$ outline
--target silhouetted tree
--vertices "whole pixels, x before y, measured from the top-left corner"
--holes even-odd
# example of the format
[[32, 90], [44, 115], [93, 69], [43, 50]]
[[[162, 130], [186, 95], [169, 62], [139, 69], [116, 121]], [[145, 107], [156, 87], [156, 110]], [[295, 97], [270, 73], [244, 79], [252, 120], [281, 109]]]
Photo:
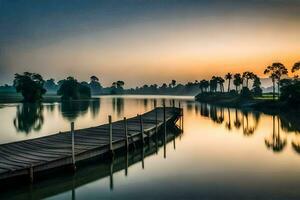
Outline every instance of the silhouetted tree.
[[23, 99], [24, 102], [34, 102], [39, 101], [42, 99], [42, 95], [46, 93], [46, 91], [43, 87], [44, 83], [44, 81], [41, 75], [39, 74], [27, 72], [24, 72], [23, 75], [17, 73], [16, 75], [15, 73], [14, 84], [14, 88], [15, 86], [17, 93], [21, 92]]
[[88, 88], [88, 83], [84, 82], [80, 83], [74, 78], [72, 77], [68, 77], [68, 78], [62, 81], [61, 84], [60, 88], [58, 89], [57, 94], [60, 95], [63, 100], [74, 100], [79, 99], [90, 98], [91, 96], [91, 92], [89, 86]]
[[217, 77], [217, 80], [219, 84], [220, 90], [222, 92], [224, 92], [224, 84], [225, 80], [221, 77]]
[[254, 78], [255, 76], [253, 72], [245, 71], [247, 72], [244, 72], [242, 76], [243, 80], [246, 80], [246, 86], [249, 90], [249, 80], [255, 79]]
[[236, 90], [238, 93], [238, 89], [243, 82], [243, 80], [241, 76], [242, 75], [238, 73], [234, 75], [233, 85], [234, 84], [236, 88]]
[[218, 83], [218, 81], [217, 77], [213, 76], [210, 81], [209, 83], [210, 87], [210, 92], [216, 92]]
[[287, 75], [288, 73], [288, 71], [284, 65], [280, 63], [273, 63], [272, 65], [267, 67], [264, 71], [264, 74], [269, 74], [270, 79], [271, 78], [273, 85], [273, 100], [275, 100], [275, 82], [277, 79], [278, 89], [278, 94], [280, 89], [279, 88], [281, 77], [283, 75]]
[[124, 82], [124, 81], [119, 80], [117, 81], [112, 83], [111, 92], [111, 94], [122, 94], [124, 90], [123, 87], [125, 83]]
[[94, 94], [98, 94], [102, 92], [102, 87], [100, 83], [99, 82], [99, 78], [95, 76], [91, 76], [90, 79], [89, 87], [91, 88], [91, 92]]
[[57, 86], [54, 79], [52, 78], [47, 80], [46, 80], [44, 84], [44, 87], [47, 91], [48, 93], [49, 91], [53, 92], [57, 90]]
[[298, 62], [294, 64], [292, 68], [292, 73], [293, 73], [299, 70], [300, 68], [300, 62]]
[[255, 97], [256, 96], [261, 96], [262, 94], [262, 90], [260, 86], [261, 86], [261, 82], [259, 77], [257, 76], [255, 76], [253, 83], [253, 87], [252, 91]]
[[234, 76], [230, 73], [228, 73], [225, 75], [225, 79], [228, 80], [228, 92], [230, 92], [230, 88], [231, 80], [233, 77]]
[[291, 107], [291, 105], [295, 108], [299, 108], [300, 104], [300, 81], [299, 81], [296, 79], [293, 80], [289, 79], [283, 79], [280, 81], [281, 89], [280, 87], [281, 91], [280, 100], [283, 101], [287, 102]]
[[[300, 61], [296, 63], [293, 65], [291, 72], [292, 70], [292, 73], [294, 73], [300, 69]], [[296, 75], [294, 76], [296, 80], [299, 76], [297, 75]]]

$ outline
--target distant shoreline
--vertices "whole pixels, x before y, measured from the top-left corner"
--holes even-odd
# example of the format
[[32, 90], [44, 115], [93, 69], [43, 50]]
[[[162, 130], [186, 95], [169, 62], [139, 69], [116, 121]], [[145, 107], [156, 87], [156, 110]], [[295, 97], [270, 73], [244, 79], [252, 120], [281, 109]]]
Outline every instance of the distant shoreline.
[[218, 106], [234, 108], [252, 110], [257, 111], [269, 114], [276, 114], [284, 112], [289, 111], [293, 113], [300, 113], [300, 108], [295, 106], [296, 105], [288, 105], [287, 103], [276, 100], [274, 101], [273, 99], [261, 97], [260, 98], [244, 99], [241, 98], [237, 95], [230, 95], [226, 93], [220, 93], [216, 94], [196, 95], [195, 100], [201, 103], [207, 103], [209, 104]]

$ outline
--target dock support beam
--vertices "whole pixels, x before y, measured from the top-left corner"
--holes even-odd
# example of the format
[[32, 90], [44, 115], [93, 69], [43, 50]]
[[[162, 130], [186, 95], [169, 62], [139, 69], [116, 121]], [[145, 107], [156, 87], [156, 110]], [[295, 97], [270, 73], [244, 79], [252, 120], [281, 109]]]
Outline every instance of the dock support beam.
[[164, 129], [164, 135], [166, 140], [166, 134], [167, 130], [165, 129], [167, 129], [166, 118], [166, 111], [165, 104], [163, 104], [163, 115]]
[[34, 173], [32, 163], [29, 168], [29, 179], [30, 183], [33, 183], [34, 179]]
[[109, 153], [112, 158], [114, 154], [113, 149], [112, 133], [112, 119], [111, 115], [108, 116], [109, 126]]
[[124, 118], [124, 126], [125, 140], [126, 150], [128, 151], [129, 146], [128, 137], [128, 131], [127, 120], [125, 116]]
[[142, 145], [144, 145], [144, 131], [143, 122], [142, 115], [139, 115], [140, 123], [141, 138]]
[[72, 166], [74, 171], [76, 170], [75, 159], [75, 142], [74, 127], [74, 122], [71, 122], [71, 133], [72, 147]]

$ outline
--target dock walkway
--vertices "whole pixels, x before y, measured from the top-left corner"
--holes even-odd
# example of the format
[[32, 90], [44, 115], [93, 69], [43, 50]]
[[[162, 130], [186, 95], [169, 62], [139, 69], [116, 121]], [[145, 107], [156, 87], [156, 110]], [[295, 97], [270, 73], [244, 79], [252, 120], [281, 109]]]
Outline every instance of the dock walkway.
[[72, 122], [70, 131], [62, 132], [39, 138], [4, 144], [0, 145], [0, 180], [20, 176], [28, 175], [33, 181], [33, 173], [50, 170], [59, 167], [70, 165], [75, 166], [76, 162], [104, 154], [111, 153], [115, 150], [121, 148], [127, 148], [134, 143], [139, 142], [143, 143], [146, 138], [150, 137], [163, 127], [168, 123], [175, 122], [180, 118], [183, 109], [172, 107], [159, 107], [141, 115], [128, 119], [120, 120], [115, 122], [111, 122], [111, 117], [109, 117], [109, 123], [102, 125], [89, 128], [74, 130], [74, 125]]

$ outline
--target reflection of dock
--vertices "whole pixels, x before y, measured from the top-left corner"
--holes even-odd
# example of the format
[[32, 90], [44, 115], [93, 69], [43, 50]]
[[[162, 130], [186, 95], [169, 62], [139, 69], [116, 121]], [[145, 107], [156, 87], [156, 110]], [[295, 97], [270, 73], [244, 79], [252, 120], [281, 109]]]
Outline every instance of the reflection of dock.
[[135, 117], [111, 123], [111, 116], [109, 118], [110, 123], [95, 127], [77, 130], [73, 130], [40, 138], [17, 142], [0, 145], [0, 180], [13, 177], [22, 176], [26, 176], [33, 180], [34, 173], [44, 172], [56, 168], [70, 165], [74, 167], [76, 162], [109, 153], [113, 155], [113, 151], [122, 148], [127, 147], [137, 142], [143, 144], [145, 140], [158, 132], [158, 130], [170, 123], [174, 123], [180, 116], [183, 110], [173, 107], [166, 108], [157, 108], [142, 115]]

